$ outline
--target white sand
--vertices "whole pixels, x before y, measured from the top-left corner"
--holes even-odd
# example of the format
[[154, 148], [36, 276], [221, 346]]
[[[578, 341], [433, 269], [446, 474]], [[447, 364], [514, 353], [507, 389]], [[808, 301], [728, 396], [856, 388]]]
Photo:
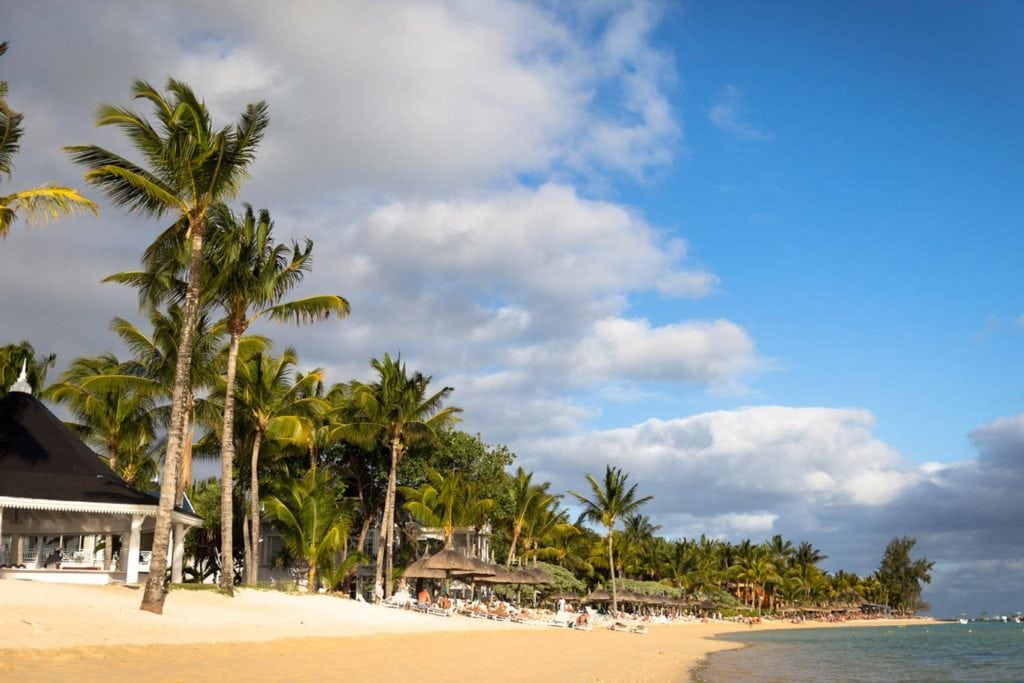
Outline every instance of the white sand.
[[[623, 633], [597, 628], [591, 632], [488, 621], [457, 616], [447, 618], [379, 607], [326, 595], [304, 595], [241, 589], [233, 599], [208, 591], [171, 591], [161, 616], [139, 610], [142, 591], [121, 586], [78, 586], [9, 580], [0, 580], [0, 680], [129, 682], [179, 681], [332, 680], [494, 683], [501, 681], [686, 681], [687, 671], [709, 653], [738, 646], [712, 637], [749, 628], [737, 623], [689, 623], [651, 627], [648, 634]], [[754, 628], [785, 628], [868, 625], [907, 625], [907, 621], [868, 621], [833, 625], [772, 622]]]

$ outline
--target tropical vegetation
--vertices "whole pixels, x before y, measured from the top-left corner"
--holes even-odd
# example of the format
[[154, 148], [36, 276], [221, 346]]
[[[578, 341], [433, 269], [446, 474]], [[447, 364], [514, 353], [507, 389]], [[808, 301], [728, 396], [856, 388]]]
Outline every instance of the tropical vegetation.
[[[151, 106], [153, 121], [127, 108], [103, 105], [96, 124], [120, 128], [141, 160], [136, 162], [92, 144], [67, 148], [73, 160], [86, 168], [85, 179], [131, 213], [169, 221], [141, 256], [141, 269], [113, 274], [107, 280], [136, 288], [145, 324], [114, 318], [110, 327], [129, 355], [109, 353], [72, 359], [54, 384], [45, 385], [56, 357], [38, 353], [27, 340], [0, 347], [0, 370], [5, 392], [25, 366], [30, 382], [71, 417], [69, 424], [119, 476], [141, 489], [160, 489], [160, 511], [142, 609], [162, 611], [170, 512], [187, 497], [207, 524], [187, 541], [188, 580], [214, 582], [228, 595], [239, 580], [251, 585], [272, 580], [259, 574], [265, 561], [300, 568], [307, 590], [348, 588], [358, 573], [392, 592], [397, 573], [416, 556], [453, 544], [463, 534], [489, 538], [489, 560], [546, 572], [558, 590], [608, 589], [615, 610], [625, 591], [684, 598], [718, 610], [766, 611], [880, 602], [902, 612], [921, 608], [920, 585], [930, 580], [931, 562], [909, 559], [914, 539], [894, 539], [875, 574], [864, 577], [820, 567], [828, 557], [811, 543], [775, 536], [763, 541], [665, 537], [645, 510], [651, 499], [619, 464], [607, 463], [602, 477], [585, 473], [581, 489], [561, 493], [521, 464], [510, 449], [456, 429], [462, 409], [453, 404], [454, 387], [433, 385], [433, 378], [386, 351], [369, 362], [370, 381], [329, 379], [325, 369], [304, 364], [296, 348], [275, 349], [273, 340], [248, 332], [257, 319], [306, 324], [349, 315], [349, 301], [337, 294], [290, 298], [312, 266], [313, 243], [308, 240], [277, 243], [269, 210], [230, 206], [251, 166], [269, 121], [265, 103], [248, 104], [235, 124], [217, 129], [203, 101], [184, 83], [169, 78], [163, 91], [137, 80], [132, 95]], [[219, 460], [221, 477], [193, 483], [191, 458]], [[7, 173], [18, 137], [6, 138], [0, 158], [0, 174]], [[2, 102], [0, 125], [17, 131], [21, 121]], [[262, 522], [272, 523], [283, 546], [270, 551]]]

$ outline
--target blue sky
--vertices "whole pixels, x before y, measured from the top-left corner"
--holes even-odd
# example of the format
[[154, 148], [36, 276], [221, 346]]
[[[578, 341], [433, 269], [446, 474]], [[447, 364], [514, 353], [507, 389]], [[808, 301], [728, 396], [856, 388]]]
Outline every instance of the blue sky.
[[[809, 540], [830, 556], [825, 568], [871, 573], [892, 536], [910, 534], [937, 567], [926, 594], [939, 614], [1024, 607], [1024, 588], [1004, 578], [1024, 571], [1024, 461], [1024, 320], [1021, 217], [1022, 11], [1016, 3], [602, 2], [568, 5], [524, 2], [308, 2], [251, 12], [241, 1], [136, 3], [108, 0], [78, 6], [44, 2], [6, 9], [4, 25], [11, 49], [2, 59], [12, 107], [26, 114], [26, 134], [9, 188], [55, 180], [81, 186], [81, 175], [59, 151], [62, 144], [95, 143], [124, 148], [115, 131], [94, 129], [90, 120], [99, 102], [126, 104], [132, 79], [182, 78], [201, 92], [221, 125], [233, 119], [246, 103], [266, 98], [272, 115], [268, 137], [239, 200], [271, 209], [280, 239], [311, 237], [318, 262], [303, 292], [338, 291], [353, 303], [350, 319], [303, 330], [270, 327], [259, 330], [298, 349], [303, 367], [324, 366], [331, 382], [368, 377], [370, 358], [394, 352], [454, 390], [468, 430], [513, 448], [520, 462], [562, 491], [583, 486], [583, 473], [619, 465], [654, 499], [647, 509], [668, 536]], [[132, 292], [97, 283], [107, 274], [133, 267], [159, 225], [104, 204], [101, 221], [82, 218], [12, 233], [0, 251], [0, 276], [10, 296], [0, 311], [6, 335], [68, 359], [118, 348], [106, 322], [136, 310]]]
[[[1014, 369], [1021, 366], [1020, 288], [1024, 281], [1016, 264], [1024, 239], [1020, 226], [1021, 92], [1020, 10], [1006, 3], [697, 3], [674, 10], [657, 37], [673, 47], [680, 76], [673, 103], [686, 122], [684, 147], [667, 178], [622, 191], [626, 201], [642, 206], [651, 222], [676, 228], [692, 242], [695, 257], [712, 267], [723, 283], [718, 294], [694, 304], [693, 315], [724, 315], [745, 325], [777, 367], [758, 378], [754, 392], [779, 403], [869, 407], [879, 419], [878, 434], [914, 460], [954, 460], [970, 454], [965, 434], [975, 425], [1024, 406], [1024, 390]], [[731, 131], [710, 122], [708, 109], [723, 101], [733, 107], [738, 125]]]

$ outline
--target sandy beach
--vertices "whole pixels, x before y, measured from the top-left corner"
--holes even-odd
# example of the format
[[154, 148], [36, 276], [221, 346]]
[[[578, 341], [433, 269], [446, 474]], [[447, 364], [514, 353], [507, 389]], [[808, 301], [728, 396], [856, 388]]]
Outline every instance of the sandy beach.
[[[0, 582], [0, 680], [83, 681], [316, 680], [401, 681], [685, 681], [689, 670], [709, 653], [736, 646], [712, 636], [750, 628], [732, 622], [655, 625], [644, 635], [597, 629], [589, 632], [456, 617], [447, 618], [383, 608], [326, 595], [301, 595], [259, 590], [239, 590], [233, 599], [208, 591], [172, 591], [160, 616], [140, 611], [141, 590], [122, 586], [77, 586], [6, 580]], [[918, 623], [876, 620], [838, 624], [770, 622], [755, 628], [840, 627]]]

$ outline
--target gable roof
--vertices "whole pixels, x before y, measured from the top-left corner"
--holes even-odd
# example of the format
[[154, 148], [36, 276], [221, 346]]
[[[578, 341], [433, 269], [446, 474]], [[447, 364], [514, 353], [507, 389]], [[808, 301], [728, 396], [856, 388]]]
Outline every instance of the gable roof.
[[141, 506], [155, 506], [159, 503], [156, 497], [133, 488], [117, 475], [57, 417], [31, 394], [13, 390], [0, 399], [0, 497], [33, 499]]

